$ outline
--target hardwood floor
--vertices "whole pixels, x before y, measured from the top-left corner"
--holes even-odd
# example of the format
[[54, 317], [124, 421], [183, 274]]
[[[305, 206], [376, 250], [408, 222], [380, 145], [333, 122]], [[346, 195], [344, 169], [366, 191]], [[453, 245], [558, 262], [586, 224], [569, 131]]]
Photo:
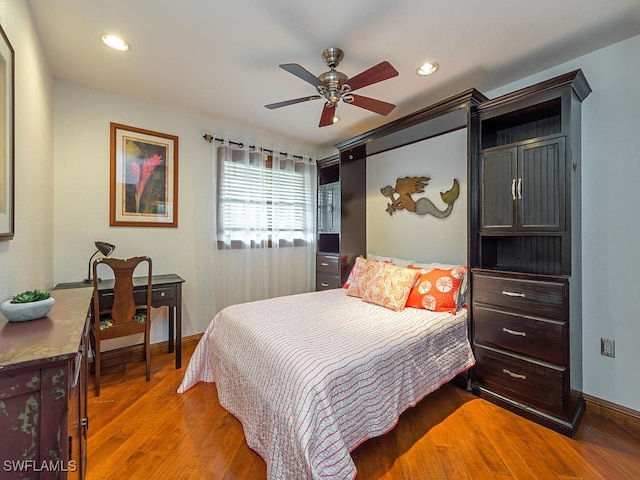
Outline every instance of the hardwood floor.
[[[410, 480], [517, 479], [601, 480], [640, 479], [640, 431], [619, 425], [587, 410], [575, 439], [570, 439], [519, 417], [454, 386], [446, 385], [402, 415], [396, 428], [384, 436], [369, 440], [351, 453], [359, 471], [357, 480], [392, 479]], [[240, 423], [219, 405], [215, 385], [201, 383], [182, 395], [176, 393], [194, 345], [185, 345], [182, 370], [175, 370], [172, 354], [153, 355], [151, 382], [145, 382], [144, 363], [131, 364], [105, 372], [102, 378], [100, 398], [93, 397], [93, 376], [89, 380], [88, 480], [157, 479], [223, 479], [252, 480], [266, 478], [266, 467], [261, 458], [247, 447]]]

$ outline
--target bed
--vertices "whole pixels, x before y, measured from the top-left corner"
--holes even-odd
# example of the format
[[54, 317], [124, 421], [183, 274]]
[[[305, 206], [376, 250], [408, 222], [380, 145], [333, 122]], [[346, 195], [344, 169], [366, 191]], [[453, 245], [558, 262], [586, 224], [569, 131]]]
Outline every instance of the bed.
[[353, 479], [358, 472], [349, 453], [367, 439], [381, 435], [393, 428], [402, 412], [474, 364], [474, 358], [468, 341], [466, 311], [464, 307], [454, 314], [414, 308], [393, 311], [348, 295], [344, 288], [269, 299], [227, 307], [215, 316], [195, 349], [178, 392], [183, 393], [201, 381], [216, 383], [220, 404], [241, 422], [248, 445], [266, 461], [268, 480], [335, 479]]

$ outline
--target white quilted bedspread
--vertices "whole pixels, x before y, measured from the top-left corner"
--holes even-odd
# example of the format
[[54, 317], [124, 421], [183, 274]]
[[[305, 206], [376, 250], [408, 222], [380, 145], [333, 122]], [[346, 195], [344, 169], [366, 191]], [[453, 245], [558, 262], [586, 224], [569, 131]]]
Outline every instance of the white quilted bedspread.
[[393, 428], [402, 412], [473, 364], [474, 359], [467, 337], [466, 310], [454, 315], [409, 308], [397, 313], [347, 296], [344, 288], [276, 298], [231, 306], [217, 314], [202, 337], [191, 359], [178, 392], [182, 393], [200, 381], [215, 382], [220, 403], [242, 423], [248, 445], [266, 461], [268, 480], [337, 479], [353, 479], [357, 472], [349, 452], [365, 440], [382, 434]]

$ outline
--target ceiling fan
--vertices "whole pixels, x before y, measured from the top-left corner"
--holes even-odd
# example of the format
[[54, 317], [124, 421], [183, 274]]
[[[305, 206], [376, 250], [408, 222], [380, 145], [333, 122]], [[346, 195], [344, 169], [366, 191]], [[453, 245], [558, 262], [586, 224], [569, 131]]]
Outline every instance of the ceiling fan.
[[274, 109], [311, 100], [324, 99], [325, 103], [320, 120], [319, 127], [330, 125], [334, 123], [335, 110], [339, 101], [354, 105], [382, 115], [387, 115], [395, 108], [393, 104], [351, 93], [356, 90], [394, 77], [399, 74], [388, 61], [384, 61], [370, 68], [351, 78], [336, 69], [344, 55], [342, 50], [333, 46], [323, 51], [322, 58], [331, 70], [316, 76], [298, 64], [292, 63], [279, 65], [279, 67], [315, 86], [318, 94], [265, 105], [266, 108]]

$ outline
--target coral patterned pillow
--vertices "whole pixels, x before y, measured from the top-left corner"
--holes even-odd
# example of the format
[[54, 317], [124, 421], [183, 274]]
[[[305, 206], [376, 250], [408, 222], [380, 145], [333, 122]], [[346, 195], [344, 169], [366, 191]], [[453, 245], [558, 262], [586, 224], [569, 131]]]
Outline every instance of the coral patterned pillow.
[[[344, 289], [348, 289], [352, 282], [355, 276], [356, 271], [356, 267], [357, 261], [355, 262], [353, 266], [348, 277], [343, 286]], [[383, 262], [388, 263], [393, 263], [392, 260], [382, 260]], [[377, 259], [367, 259], [371, 261], [378, 262], [379, 260]], [[364, 258], [361, 254], [359, 258]]]
[[347, 290], [347, 295], [361, 298], [363, 294], [375, 276], [382, 262], [368, 260], [362, 257], [358, 257], [352, 271], [353, 276]]
[[408, 297], [406, 305], [408, 307], [420, 308], [432, 311], [447, 312], [455, 314], [457, 310], [460, 292], [460, 288], [466, 271], [466, 267], [458, 267], [447, 270], [435, 268], [425, 268], [409, 265], [409, 269], [414, 269], [419, 271], [419, 276]]
[[381, 263], [374, 278], [362, 295], [362, 300], [371, 303], [396, 311], [400, 311], [404, 309], [411, 289], [414, 284], [416, 279], [419, 274], [418, 270], [400, 267], [394, 265], [389, 263]]

